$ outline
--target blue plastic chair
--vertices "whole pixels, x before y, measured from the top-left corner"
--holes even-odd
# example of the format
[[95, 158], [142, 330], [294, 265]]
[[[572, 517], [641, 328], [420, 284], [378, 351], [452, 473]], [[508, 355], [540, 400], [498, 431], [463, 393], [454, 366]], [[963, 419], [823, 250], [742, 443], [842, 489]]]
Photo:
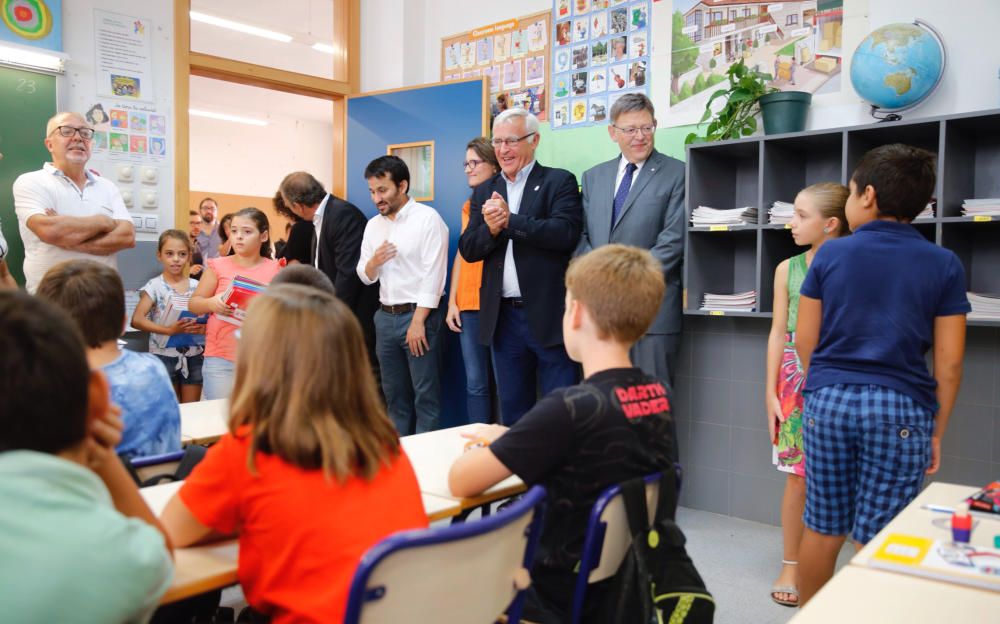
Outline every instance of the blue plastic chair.
[[401, 622], [433, 622], [437, 624], [487, 624], [495, 622], [506, 609], [509, 624], [519, 623], [524, 590], [530, 583], [529, 571], [540, 535], [545, 505], [545, 489], [535, 485], [518, 501], [487, 518], [445, 527], [401, 532], [386, 538], [374, 546], [362, 557], [350, 587], [344, 624], [397, 624]]
[[[620, 485], [616, 484], [605, 489], [598, 498], [590, 512], [572, 604], [572, 624], [581, 623], [585, 597], [589, 585], [610, 578], [616, 574], [628, 550], [631, 540]], [[645, 476], [647, 506], [650, 520], [655, 517], [661, 472]], [[678, 464], [674, 464], [678, 496], [682, 480], [682, 467]]]

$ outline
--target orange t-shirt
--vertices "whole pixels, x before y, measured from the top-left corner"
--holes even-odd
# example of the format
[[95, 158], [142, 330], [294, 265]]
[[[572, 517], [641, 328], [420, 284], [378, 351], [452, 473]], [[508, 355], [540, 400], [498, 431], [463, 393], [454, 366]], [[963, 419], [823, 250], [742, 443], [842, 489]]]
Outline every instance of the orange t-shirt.
[[[479, 299], [483, 265], [482, 261], [472, 263], [465, 261], [460, 254], [459, 259], [460, 264], [458, 285], [456, 291], [456, 304], [460, 311], [478, 311], [480, 307]], [[467, 228], [470, 216], [470, 203], [468, 199], [462, 207], [461, 220], [462, 233]]]
[[[235, 259], [236, 255], [207, 259], [207, 264], [217, 275], [217, 286], [213, 296], [224, 292], [237, 275], [268, 284], [281, 268], [277, 261], [266, 258], [253, 267], [241, 267]], [[219, 357], [232, 361], [236, 361], [237, 342], [235, 336], [237, 326], [219, 319], [216, 314], [210, 314], [206, 328], [206, 343], [204, 355], [208, 357]]]
[[354, 476], [342, 484], [325, 478], [321, 470], [302, 470], [275, 456], [259, 452], [255, 455], [257, 476], [251, 476], [246, 463], [251, 439], [240, 431], [236, 436], [227, 434], [211, 448], [180, 489], [181, 501], [202, 524], [222, 533], [239, 532], [238, 576], [249, 605], [273, 618], [275, 624], [294, 622], [339, 623], [344, 617], [350, 584], [361, 556], [384, 537], [401, 530], [428, 527], [428, 523], [414, 471], [404, 451], [370, 481]]

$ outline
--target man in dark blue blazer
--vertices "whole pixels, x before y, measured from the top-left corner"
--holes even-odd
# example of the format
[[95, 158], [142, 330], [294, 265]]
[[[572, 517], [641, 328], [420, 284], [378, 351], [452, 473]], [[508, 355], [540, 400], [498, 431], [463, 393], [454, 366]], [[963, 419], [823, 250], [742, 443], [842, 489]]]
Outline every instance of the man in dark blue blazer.
[[480, 342], [492, 347], [504, 425], [514, 424], [536, 401], [536, 379], [540, 381], [542, 393], [577, 382], [578, 370], [564, 350], [561, 324], [565, 302], [565, 272], [582, 230], [582, 206], [576, 178], [568, 171], [545, 167], [534, 161], [539, 138], [537, 117], [517, 106], [501, 113], [494, 121], [492, 141], [502, 172], [475, 188], [470, 204], [470, 220], [458, 246], [467, 262], [484, 261], [480, 298]]

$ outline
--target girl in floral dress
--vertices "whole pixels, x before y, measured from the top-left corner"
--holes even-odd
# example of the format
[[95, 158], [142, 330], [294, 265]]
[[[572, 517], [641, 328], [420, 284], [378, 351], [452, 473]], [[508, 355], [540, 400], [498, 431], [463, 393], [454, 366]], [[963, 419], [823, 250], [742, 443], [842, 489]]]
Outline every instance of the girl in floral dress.
[[774, 448], [774, 461], [779, 471], [787, 473], [781, 512], [784, 546], [781, 572], [771, 591], [772, 600], [786, 606], [798, 606], [797, 569], [799, 544], [803, 530], [802, 517], [805, 500], [805, 458], [803, 451], [801, 414], [803, 405], [802, 390], [805, 380], [795, 349], [795, 336], [800, 288], [814, 254], [825, 241], [849, 233], [845, 207], [849, 190], [837, 183], [818, 183], [803, 189], [795, 199], [791, 231], [796, 245], [810, 247], [807, 251], [781, 262], [775, 270], [773, 316], [768, 342], [766, 405], [769, 435]]

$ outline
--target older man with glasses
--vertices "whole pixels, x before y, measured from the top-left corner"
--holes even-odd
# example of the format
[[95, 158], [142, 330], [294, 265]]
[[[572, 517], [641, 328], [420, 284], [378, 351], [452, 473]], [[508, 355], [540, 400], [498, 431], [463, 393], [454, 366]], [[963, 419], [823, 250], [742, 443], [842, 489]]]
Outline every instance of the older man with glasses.
[[116, 269], [116, 252], [135, 246], [134, 226], [117, 187], [86, 167], [91, 155], [94, 130], [81, 114], [61, 111], [48, 121], [44, 143], [52, 157], [52, 162], [44, 164], [42, 169], [20, 175], [13, 185], [14, 202], [25, 253], [24, 272], [28, 292], [33, 293], [44, 274], [50, 267], [65, 260], [86, 259], [97, 261]]
[[675, 373], [682, 321], [681, 298], [681, 267], [684, 239], [685, 166], [682, 162], [658, 152], [654, 147], [656, 124], [653, 103], [642, 93], [630, 93], [619, 98], [610, 110], [609, 136], [621, 150], [620, 156], [595, 166], [585, 172], [582, 179], [584, 230], [576, 254], [582, 254], [607, 243], [620, 243], [648, 249], [662, 265], [667, 288], [659, 313], [645, 336], [634, 345], [631, 355], [633, 363], [647, 373], [671, 384]]
[[515, 107], [499, 113], [494, 122], [492, 141], [501, 172], [476, 187], [471, 198], [469, 223], [459, 242], [460, 253], [468, 262], [484, 261], [480, 297], [480, 343], [491, 346], [498, 385], [503, 423], [510, 426], [535, 404], [539, 381], [542, 393], [577, 383], [578, 370], [563, 347], [562, 324], [565, 296], [564, 275], [582, 228], [582, 207], [576, 177], [568, 171], [543, 166], [534, 159], [539, 140], [537, 118], [523, 108]]

